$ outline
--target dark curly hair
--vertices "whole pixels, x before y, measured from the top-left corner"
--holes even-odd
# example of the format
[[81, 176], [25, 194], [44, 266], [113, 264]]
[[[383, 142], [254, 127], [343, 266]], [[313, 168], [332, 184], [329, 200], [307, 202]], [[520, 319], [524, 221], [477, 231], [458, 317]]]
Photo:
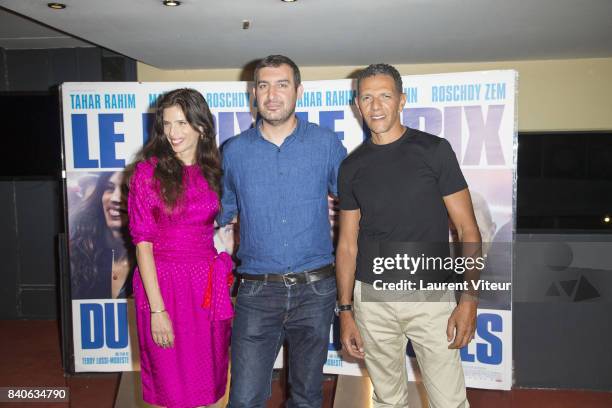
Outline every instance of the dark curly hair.
[[172, 208], [184, 191], [183, 178], [184, 165], [174, 152], [164, 133], [163, 116], [164, 109], [176, 106], [181, 108], [187, 121], [194, 130], [203, 129], [201, 136], [198, 140], [196, 151], [196, 162], [212, 190], [220, 197], [221, 174], [220, 156], [217, 144], [213, 118], [208, 105], [201, 93], [193, 89], [183, 88], [167, 92], [160, 97], [156, 106], [152, 132], [147, 143], [137, 157], [136, 163], [128, 170], [128, 175], [133, 174], [135, 164], [141, 161], [155, 158], [157, 161], [153, 177], [159, 182], [161, 196], [168, 207]]

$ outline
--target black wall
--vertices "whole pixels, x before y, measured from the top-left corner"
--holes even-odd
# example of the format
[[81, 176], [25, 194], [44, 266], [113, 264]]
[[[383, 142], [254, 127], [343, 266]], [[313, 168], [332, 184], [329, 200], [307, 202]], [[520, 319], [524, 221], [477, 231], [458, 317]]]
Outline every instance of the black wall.
[[[0, 226], [0, 248], [2, 259], [0, 271], [4, 283], [0, 287], [0, 319], [54, 319], [58, 317], [59, 303], [58, 288], [59, 276], [57, 236], [64, 230], [62, 184], [61, 175], [59, 98], [56, 87], [64, 82], [115, 81], [136, 81], [136, 61], [97, 47], [83, 48], [31, 50], [7, 50], [0, 48], [0, 95], [3, 106], [14, 109], [0, 109], [0, 121], [6, 125], [0, 127], [5, 158], [0, 177], [0, 212], [2, 216]], [[31, 112], [21, 115], [21, 111], [28, 108], [35, 110], [49, 110], [53, 113]], [[46, 122], [40, 127], [41, 120]]]
[[0, 229], [0, 246], [2, 250], [2, 271], [3, 283], [0, 287], [0, 319], [44, 319], [56, 317], [58, 301], [56, 286], [58, 274], [55, 239], [62, 227], [62, 213], [60, 205], [61, 186], [58, 180], [38, 178], [0, 181], [0, 210], [3, 220]]
[[513, 333], [515, 385], [529, 388], [560, 388], [612, 390], [612, 355], [608, 345], [612, 336], [610, 313], [612, 302], [612, 222], [605, 223], [606, 214], [612, 218], [612, 132], [541, 132], [537, 133], [519, 133], [517, 215], [518, 233], [515, 245], [516, 261], [513, 268]]
[[612, 302], [612, 236], [608, 234], [518, 234], [515, 247], [517, 257], [513, 272], [513, 347], [515, 386], [530, 388], [544, 388], [612, 390], [612, 355], [609, 344], [612, 337], [612, 327], [610, 313]]
[[25, 50], [6, 50], [0, 47], [0, 91], [9, 92], [48, 92], [54, 87], [64, 82], [117, 81], [136, 81], [136, 61], [98, 47], [90, 47], [88, 48], [49, 49]]

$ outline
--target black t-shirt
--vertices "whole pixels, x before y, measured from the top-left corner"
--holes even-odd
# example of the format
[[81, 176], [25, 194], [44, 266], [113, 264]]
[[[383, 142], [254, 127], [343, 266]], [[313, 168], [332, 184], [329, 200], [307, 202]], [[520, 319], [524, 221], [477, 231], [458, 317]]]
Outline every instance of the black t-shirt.
[[462, 174], [456, 157], [449, 143], [445, 139], [407, 127], [405, 133], [397, 140], [387, 145], [376, 145], [369, 139], [351, 153], [342, 163], [339, 172], [339, 200], [342, 211], [360, 209], [361, 215], [359, 234], [356, 279], [371, 284], [375, 276], [372, 272], [372, 263], [381, 242], [437, 243], [448, 242], [449, 234], [448, 216], [443, 197], [465, 189], [467, 184]]

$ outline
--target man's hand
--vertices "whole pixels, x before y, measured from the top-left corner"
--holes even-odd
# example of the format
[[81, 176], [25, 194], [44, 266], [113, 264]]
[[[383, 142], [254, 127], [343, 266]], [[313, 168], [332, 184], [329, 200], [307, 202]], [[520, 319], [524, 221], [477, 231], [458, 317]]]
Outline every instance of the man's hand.
[[459, 349], [467, 345], [474, 337], [476, 325], [476, 319], [477, 303], [472, 301], [461, 301], [455, 308], [448, 319], [447, 330], [447, 341], [452, 342], [448, 347], [450, 349]]
[[362, 338], [354, 320], [352, 312], [348, 311], [340, 312], [340, 337], [343, 348], [351, 356], [358, 359], [364, 359], [365, 355]]
[[216, 237], [223, 248], [229, 255], [232, 255], [234, 250], [235, 245], [234, 240], [234, 224], [228, 224], [219, 228], [216, 232]]

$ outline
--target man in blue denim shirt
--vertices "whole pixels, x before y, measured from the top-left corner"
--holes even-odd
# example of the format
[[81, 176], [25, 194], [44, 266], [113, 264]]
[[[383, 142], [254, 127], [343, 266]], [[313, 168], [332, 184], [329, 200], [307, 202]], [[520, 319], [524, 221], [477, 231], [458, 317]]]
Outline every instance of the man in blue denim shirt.
[[274, 361], [284, 340], [288, 342], [290, 397], [286, 406], [320, 408], [322, 401], [322, 369], [326, 360], [330, 329], [336, 297], [336, 292], [327, 198], [329, 193], [337, 196], [337, 171], [347, 151], [333, 132], [297, 118], [295, 114], [296, 101], [303, 94], [298, 67], [288, 57], [273, 55], [262, 60], [255, 69], [255, 93], [260, 120], [256, 126], [229, 140], [223, 148], [223, 185], [222, 212], [218, 220], [222, 226], [240, 216], [240, 247], [237, 255], [241, 262], [239, 269], [241, 276], [232, 335], [232, 374], [229, 408], [263, 408], [270, 395], [271, 377]]

